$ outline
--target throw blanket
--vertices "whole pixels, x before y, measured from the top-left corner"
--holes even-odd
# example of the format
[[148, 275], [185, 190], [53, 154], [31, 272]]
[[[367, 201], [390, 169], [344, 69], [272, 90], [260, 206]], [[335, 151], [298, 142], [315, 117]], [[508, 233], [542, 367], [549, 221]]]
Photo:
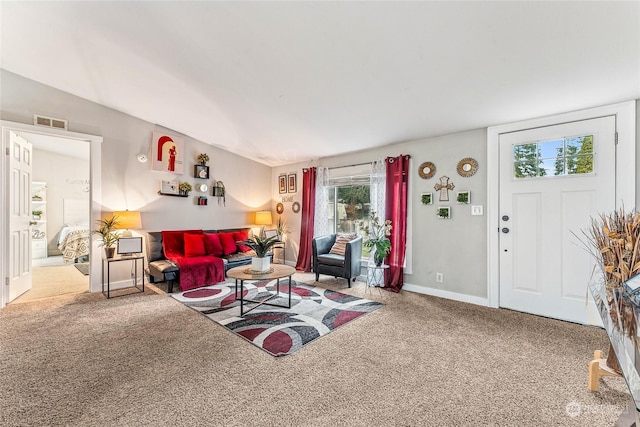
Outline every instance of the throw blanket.
[[162, 231], [162, 241], [164, 252], [166, 257], [177, 264], [179, 268], [179, 284], [182, 291], [223, 282], [225, 280], [224, 263], [222, 259], [209, 255], [190, 257], [184, 257], [184, 234], [203, 234], [203, 230], [188, 230], [184, 231]]
[[80, 229], [76, 230], [73, 230], [67, 233], [58, 245], [58, 249], [63, 253], [63, 259], [65, 263], [69, 263], [82, 256], [89, 254], [89, 243], [90, 231], [87, 229]]

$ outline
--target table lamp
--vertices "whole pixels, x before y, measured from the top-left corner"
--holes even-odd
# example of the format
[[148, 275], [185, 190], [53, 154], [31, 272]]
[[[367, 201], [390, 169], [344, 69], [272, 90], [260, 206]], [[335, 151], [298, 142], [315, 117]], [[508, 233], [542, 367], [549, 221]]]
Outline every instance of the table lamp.
[[117, 211], [113, 214], [116, 218], [118, 223], [116, 228], [125, 230], [122, 234], [123, 237], [132, 237], [131, 229], [142, 229], [141, 220], [141, 215], [139, 211], [131, 211], [127, 210], [125, 211]]
[[273, 224], [272, 216], [271, 211], [260, 211], [256, 212], [255, 224], [257, 225], [261, 225], [260, 234], [261, 237], [264, 237], [264, 233], [265, 225], [269, 225]]

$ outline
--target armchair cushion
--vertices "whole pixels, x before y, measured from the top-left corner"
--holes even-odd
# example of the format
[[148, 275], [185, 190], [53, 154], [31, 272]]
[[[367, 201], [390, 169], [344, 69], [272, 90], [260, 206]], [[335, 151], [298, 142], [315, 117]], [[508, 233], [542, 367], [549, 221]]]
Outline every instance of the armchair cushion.
[[343, 256], [345, 255], [346, 247], [347, 243], [355, 239], [358, 236], [354, 233], [337, 233], [335, 241], [329, 253]]

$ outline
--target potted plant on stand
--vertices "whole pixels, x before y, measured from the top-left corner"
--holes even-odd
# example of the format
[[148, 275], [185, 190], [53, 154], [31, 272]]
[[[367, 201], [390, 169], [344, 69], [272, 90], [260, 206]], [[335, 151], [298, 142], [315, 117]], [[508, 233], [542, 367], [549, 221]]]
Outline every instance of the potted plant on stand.
[[391, 243], [388, 237], [392, 228], [391, 220], [386, 220], [381, 224], [376, 212], [370, 212], [370, 223], [366, 223], [362, 220], [359, 224], [365, 235], [365, 239], [363, 243], [364, 247], [370, 250], [374, 250], [373, 256], [376, 266], [381, 266], [384, 260], [391, 250]]
[[119, 223], [116, 216], [112, 216], [111, 218], [103, 219], [98, 221], [99, 227], [92, 232], [98, 235], [103, 242], [99, 245], [105, 247], [105, 254], [106, 258], [113, 258], [115, 250], [114, 245], [117, 243], [119, 236], [118, 232], [116, 231], [116, 227]]
[[192, 188], [191, 184], [187, 182], [181, 182], [179, 185], [179, 190], [180, 194], [187, 195], [188, 195]]
[[204, 166], [210, 159], [209, 155], [205, 153], [201, 153], [197, 155], [197, 160], [200, 164]]
[[242, 244], [248, 246], [256, 252], [256, 256], [252, 258], [252, 270], [258, 272], [265, 272], [269, 271], [270, 265], [270, 258], [268, 255], [269, 252], [275, 244], [279, 243], [276, 236], [265, 238], [255, 234], [253, 237], [242, 242]]

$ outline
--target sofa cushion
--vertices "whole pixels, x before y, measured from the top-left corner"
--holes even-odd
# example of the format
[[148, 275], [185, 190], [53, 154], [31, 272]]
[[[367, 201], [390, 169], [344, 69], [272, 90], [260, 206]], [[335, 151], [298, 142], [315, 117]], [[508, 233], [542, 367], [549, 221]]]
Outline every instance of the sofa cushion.
[[248, 231], [246, 230], [242, 230], [237, 232], [233, 232], [233, 235], [236, 242], [238, 246], [238, 250], [241, 252], [247, 252], [251, 250], [253, 250], [249, 246], [241, 244], [240, 242], [247, 240], [249, 238]]
[[211, 234], [204, 234], [204, 238], [205, 248], [207, 254], [219, 257], [224, 255], [222, 244], [220, 240], [220, 236], [216, 233]]
[[224, 233], [218, 233], [219, 235], [223, 250], [224, 255], [229, 255], [233, 254], [237, 252], [237, 246], [232, 232], [228, 232]]
[[329, 253], [344, 256], [346, 249], [346, 244], [358, 236], [354, 233], [337, 233], [336, 240]]
[[184, 252], [186, 257], [191, 257], [202, 256], [206, 254], [204, 240], [204, 235], [196, 234], [184, 234]]

